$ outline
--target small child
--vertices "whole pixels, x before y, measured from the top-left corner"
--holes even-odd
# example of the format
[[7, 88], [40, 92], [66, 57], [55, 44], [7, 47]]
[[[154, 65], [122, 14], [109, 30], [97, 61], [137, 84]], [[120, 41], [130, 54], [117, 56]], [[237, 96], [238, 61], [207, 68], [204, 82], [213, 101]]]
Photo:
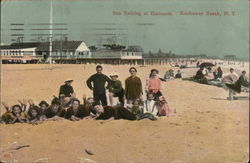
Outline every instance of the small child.
[[150, 113], [154, 115], [155, 116], [157, 115], [158, 111], [157, 106], [156, 108], [156, 103], [154, 99], [155, 97], [153, 93], [149, 92], [147, 95], [147, 100], [144, 101], [143, 106], [143, 113]]
[[159, 109], [158, 108], [159, 112], [158, 110], [158, 116], [171, 116], [176, 114], [176, 110], [174, 110], [170, 109], [164, 96], [160, 96], [159, 98], [159, 102], [157, 104], [159, 105], [157, 105]]
[[130, 113], [133, 113], [135, 115], [139, 115], [143, 113], [143, 107], [144, 106], [140, 105], [140, 101], [138, 100], [134, 101], [134, 102], [131, 108], [128, 109], [132, 112]]
[[155, 97], [153, 93], [149, 92], [147, 95], [147, 101], [146, 99], [143, 103], [143, 114], [140, 115], [136, 118], [139, 120], [144, 119], [157, 120], [157, 118], [156, 117], [158, 112], [158, 108], [156, 107], [156, 103], [154, 99]]

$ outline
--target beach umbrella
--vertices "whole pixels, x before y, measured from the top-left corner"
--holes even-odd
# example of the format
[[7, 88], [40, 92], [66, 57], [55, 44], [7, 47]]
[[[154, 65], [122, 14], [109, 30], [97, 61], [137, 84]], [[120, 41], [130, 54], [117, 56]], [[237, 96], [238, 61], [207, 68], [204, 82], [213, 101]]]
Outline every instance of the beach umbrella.
[[215, 65], [209, 62], [204, 62], [200, 64], [199, 67], [210, 67], [215, 66]]

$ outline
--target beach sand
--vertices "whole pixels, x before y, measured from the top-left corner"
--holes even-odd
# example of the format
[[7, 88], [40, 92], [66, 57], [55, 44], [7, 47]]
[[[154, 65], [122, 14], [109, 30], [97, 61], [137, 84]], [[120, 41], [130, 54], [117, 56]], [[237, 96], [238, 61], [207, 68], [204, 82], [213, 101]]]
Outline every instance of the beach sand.
[[[1, 132], [0, 136], [1, 144], [1, 160], [10, 161], [17, 160], [24, 163], [38, 162], [61, 163], [81, 163], [86, 162], [111, 163], [244, 163], [248, 161], [249, 151], [249, 97], [248, 93], [237, 94], [240, 100], [230, 101], [226, 100], [228, 93], [224, 89], [213, 86], [199, 84], [194, 82], [178, 80], [172, 80], [165, 83], [163, 92], [168, 102], [169, 106], [177, 111], [177, 115], [170, 117], [162, 117], [155, 121], [146, 120], [136, 121], [118, 120], [106, 121], [84, 120], [73, 122], [67, 120], [46, 122], [35, 126], [28, 124], [19, 124], [9, 125], [1, 124]], [[85, 93], [89, 98], [92, 94], [86, 85], [86, 80], [91, 74], [95, 73], [95, 65], [2, 65], [1, 86], [1, 100], [6, 102], [10, 105], [16, 104], [18, 99], [33, 99], [36, 104], [43, 100], [51, 101], [53, 95], [58, 95], [59, 87], [63, 83], [65, 79], [70, 78], [75, 79], [72, 84], [79, 100]], [[129, 75], [128, 71], [129, 65], [118, 66], [104, 65], [104, 73], [108, 75], [115, 70], [124, 86], [124, 81]], [[159, 69], [162, 76], [169, 67], [165, 65], [161, 66], [146, 66], [145, 67], [135, 66], [138, 70], [138, 75], [142, 80], [145, 87], [145, 79], [149, 76], [150, 69], [155, 68]], [[184, 69], [187, 76], [196, 72], [196, 69]], [[11, 148], [17, 145], [30, 145], [26, 147], [17, 150]], [[86, 149], [93, 153], [93, 156], [86, 153]], [[1, 108], [2, 114], [5, 109]]]

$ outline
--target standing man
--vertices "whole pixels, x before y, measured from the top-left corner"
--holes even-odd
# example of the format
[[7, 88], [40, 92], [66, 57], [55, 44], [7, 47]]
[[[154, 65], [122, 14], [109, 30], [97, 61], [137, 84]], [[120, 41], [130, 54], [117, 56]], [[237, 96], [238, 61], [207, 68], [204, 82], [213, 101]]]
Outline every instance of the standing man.
[[[94, 101], [98, 103], [101, 101], [102, 105], [105, 106], [107, 105], [106, 91], [105, 84], [108, 83], [107, 87], [109, 87], [110, 83], [111, 83], [111, 79], [110, 79], [105, 75], [102, 72], [103, 69], [102, 66], [98, 65], [96, 68], [96, 71], [97, 73], [93, 75], [88, 79], [86, 83], [89, 88], [89, 89], [93, 90], [93, 93]], [[93, 81], [93, 86], [92, 84]]]
[[131, 67], [129, 70], [130, 74], [132, 75], [126, 79], [125, 82], [125, 96], [127, 100], [128, 105], [129, 104], [131, 104], [135, 101], [139, 99], [142, 99], [142, 93], [143, 95], [142, 87], [142, 83], [140, 78], [136, 76], [137, 71], [135, 67]]
[[72, 88], [71, 84], [73, 81], [72, 79], [68, 79], [64, 82], [66, 83], [60, 87], [59, 96], [59, 97], [61, 100], [65, 98], [66, 97], [75, 97], [75, 95], [73, 87]]

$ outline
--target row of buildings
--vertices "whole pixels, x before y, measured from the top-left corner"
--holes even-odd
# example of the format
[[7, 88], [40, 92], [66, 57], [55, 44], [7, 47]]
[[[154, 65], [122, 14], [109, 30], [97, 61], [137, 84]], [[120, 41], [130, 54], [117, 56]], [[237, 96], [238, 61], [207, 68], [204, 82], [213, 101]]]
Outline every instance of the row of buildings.
[[[91, 49], [82, 41], [52, 41], [52, 47], [51, 58], [54, 63], [72, 63], [79, 62], [83, 63], [104, 61], [106, 62], [109, 60], [121, 63], [122, 62], [127, 62], [128, 60], [137, 61], [142, 60], [142, 56], [143, 50], [140, 46], [130, 46], [118, 49], [113, 49], [106, 47], [100, 47], [95, 49]], [[4, 45], [0, 46], [1, 57], [2, 63], [44, 63], [48, 60], [50, 53], [50, 46], [49, 42], [25, 42], [21, 43], [13, 43], [10, 45]]]
[[[52, 41], [52, 49], [51, 56], [53, 63], [96, 63], [119, 64], [145, 64], [164, 63], [168, 62], [168, 58], [176, 58], [191, 59], [189, 58], [198, 59], [207, 58], [207, 55], [203, 54], [199, 55], [187, 55], [183, 56], [179, 55], [178, 56], [171, 52], [165, 53], [160, 50], [156, 53], [148, 52], [150, 53], [143, 53], [143, 49], [139, 46], [124, 46], [113, 44], [109, 45], [104, 45], [100, 47], [91, 46], [89, 47], [82, 41], [70, 41], [67, 40], [63, 41]], [[48, 62], [49, 57], [50, 53], [50, 42], [23, 42], [21, 43], [13, 43], [9, 45], [1, 45], [0, 48], [1, 59], [2, 63], [44, 63]], [[233, 55], [228, 55], [223, 57], [226, 59], [235, 60], [236, 57]]]

